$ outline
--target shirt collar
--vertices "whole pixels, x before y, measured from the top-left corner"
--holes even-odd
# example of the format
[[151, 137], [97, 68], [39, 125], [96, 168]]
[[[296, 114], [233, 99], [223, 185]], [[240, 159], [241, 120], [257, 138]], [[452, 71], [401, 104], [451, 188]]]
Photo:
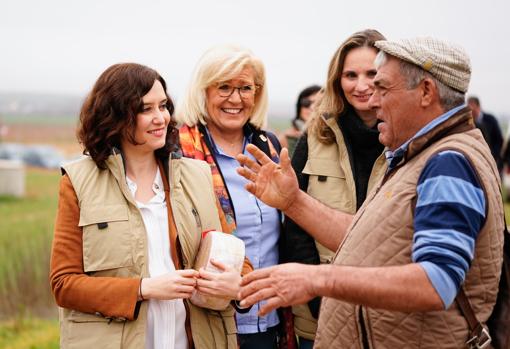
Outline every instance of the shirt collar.
[[464, 103], [450, 110], [436, 118], [430, 122], [421, 129], [413, 136], [398, 148], [394, 151], [388, 150], [385, 151], [385, 156], [388, 163], [388, 167], [387, 172], [394, 168], [401, 164], [404, 160], [404, 156], [408, 148], [410, 143], [415, 139], [425, 134], [447, 120], [460, 110], [466, 106]]
[[[152, 189], [155, 195], [149, 202], [159, 203], [165, 200], [165, 196], [163, 182], [159, 167], [158, 168], [152, 185]], [[137, 190], [137, 184], [126, 175], [126, 182], [131, 193], [134, 198]]]
[[[221, 155], [230, 157], [230, 155], [227, 155], [220, 147], [216, 145], [207, 127], [205, 127], [206, 137], [208, 137], [209, 143], [210, 143], [212, 148], [211, 150], [215, 153]], [[248, 127], [244, 127], [243, 130], [244, 134], [243, 143], [243, 154], [247, 144], [252, 142], [251, 141], [253, 136], [253, 131]]]

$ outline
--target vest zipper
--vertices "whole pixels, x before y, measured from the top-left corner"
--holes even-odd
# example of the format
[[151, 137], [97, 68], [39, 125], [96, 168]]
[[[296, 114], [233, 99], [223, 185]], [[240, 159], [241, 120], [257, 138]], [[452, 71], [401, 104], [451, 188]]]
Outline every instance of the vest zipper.
[[362, 347], [365, 349], [369, 349], [370, 347], [368, 343], [368, 336], [366, 328], [366, 325], [363, 316], [362, 310], [362, 306], [359, 307], [359, 312], [358, 314], [361, 332], [362, 342]]
[[[186, 311], [185, 328], [188, 344], [188, 349], [195, 349], [192, 333], [191, 327], [190, 312], [191, 314], [190, 307], [191, 307], [188, 299], [183, 299], [183, 303]], [[165, 189], [165, 199], [167, 202], [168, 207], [173, 208], [178, 206], [175, 204], [173, 195], [170, 195], [170, 186], [172, 182], [173, 170], [172, 160], [171, 158], [168, 164], [168, 178], [162, 178], [167, 181], [169, 187], [167, 192]], [[182, 269], [186, 268], [183, 258], [182, 253], [179, 237], [178, 230], [177, 235], [175, 243], [176, 245], [175, 247], [178, 259]], [[169, 220], [173, 220], [175, 225], [175, 229], [177, 230], [179, 216], [175, 215], [173, 209], [168, 213], [168, 217], [169, 225], [172, 224]], [[166, 177], [166, 173], [162, 167], [162, 173], [163, 177]], [[178, 267], [176, 264], [176, 269]]]

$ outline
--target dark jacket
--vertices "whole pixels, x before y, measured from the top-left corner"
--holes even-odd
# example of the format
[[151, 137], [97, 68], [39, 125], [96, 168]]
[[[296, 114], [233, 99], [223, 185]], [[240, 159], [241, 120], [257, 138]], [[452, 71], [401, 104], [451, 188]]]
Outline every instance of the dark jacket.
[[496, 162], [499, 172], [501, 173], [503, 167], [503, 163], [502, 154], [501, 155], [503, 140], [502, 133], [497, 120], [494, 115], [483, 112], [480, 113], [482, 114], [475, 122], [476, 126], [480, 129], [482, 133], [484, 138], [487, 143]]

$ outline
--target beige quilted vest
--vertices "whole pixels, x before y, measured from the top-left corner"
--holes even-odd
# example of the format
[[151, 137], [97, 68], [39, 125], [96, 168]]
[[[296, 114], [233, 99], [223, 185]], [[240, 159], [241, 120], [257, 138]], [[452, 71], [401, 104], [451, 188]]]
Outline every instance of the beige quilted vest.
[[[411, 143], [407, 155], [407, 162], [390, 173], [371, 193], [356, 215], [348, 233], [338, 251], [333, 263], [337, 265], [352, 265], [369, 267], [411, 264], [411, 252], [413, 233], [413, 210], [416, 197], [416, 184], [426, 162], [432, 155], [442, 150], [453, 149], [465, 154], [476, 170], [487, 195], [488, 212], [486, 221], [476, 242], [475, 256], [465, 281], [464, 288], [479, 319], [484, 322], [490, 314], [495, 303], [502, 261], [503, 208], [500, 193], [498, 172], [490, 152], [479, 130], [473, 128], [470, 113], [464, 109], [441, 126]], [[315, 348], [362, 348], [360, 320], [364, 322], [371, 348], [463, 348], [468, 336], [468, 325], [455, 303], [448, 310], [422, 313], [407, 313], [381, 310], [358, 306], [331, 298], [323, 298]], [[440, 138], [440, 131], [458, 130], [459, 127], [470, 130], [460, 133], [453, 133], [428, 145], [428, 140]]]
[[[93, 277], [99, 276], [120, 277], [148, 277], [148, 269], [146, 232], [141, 215], [126, 184], [123, 164], [121, 154], [109, 156], [106, 164], [108, 170], [99, 170], [93, 161], [88, 157], [63, 167], [70, 179], [78, 198], [80, 209], [80, 219], [79, 224], [83, 230], [83, 253], [84, 271]], [[183, 268], [192, 268], [199, 245], [202, 231], [210, 229], [221, 230], [209, 167], [205, 162], [184, 158], [170, 160], [169, 167], [170, 197], [173, 214], [177, 229], [183, 257]], [[105, 348], [143, 348], [145, 344], [147, 302], [142, 302], [137, 320], [115, 319], [111, 321], [99, 315], [82, 313], [71, 309], [60, 308], [61, 338], [61, 347], [90, 349]], [[197, 307], [187, 301], [190, 314], [190, 320], [193, 339], [196, 348], [237, 348], [236, 331], [233, 308], [229, 306], [225, 311], [214, 311]], [[108, 229], [98, 230], [98, 223], [108, 222]]]
[[[348, 154], [343, 135], [334, 116], [324, 120], [335, 134], [336, 143], [326, 145], [320, 142], [312, 135], [308, 134], [308, 158], [302, 173], [309, 175], [307, 193], [328, 206], [338, 210], [352, 214], [356, 213], [356, 195], [355, 184]], [[317, 329], [317, 321], [311, 314], [307, 304], [292, 307], [294, 317], [295, 331], [298, 336], [313, 340]], [[368, 184], [368, 193], [384, 174], [387, 167], [385, 158], [382, 153], [374, 164]], [[335, 252], [328, 249], [316, 241], [316, 246], [319, 253], [321, 263], [331, 263]], [[326, 177], [326, 180], [319, 180], [319, 176]]]

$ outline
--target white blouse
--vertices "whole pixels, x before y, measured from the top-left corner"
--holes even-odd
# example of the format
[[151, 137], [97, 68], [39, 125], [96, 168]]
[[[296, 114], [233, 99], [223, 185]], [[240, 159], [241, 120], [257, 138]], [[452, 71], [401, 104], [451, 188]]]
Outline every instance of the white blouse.
[[[147, 233], [149, 269], [149, 276], [153, 277], [176, 271], [170, 255], [170, 247], [168, 223], [168, 215], [162, 178], [158, 168], [152, 187], [155, 196], [146, 204], [136, 201], [137, 206], [140, 210]], [[148, 306], [146, 336], [146, 349], [187, 349], [188, 345], [185, 327], [186, 312], [182, 299], [165, 300], [148, 299]], [[126, 182], [134, 198], [137, 190], [137, 184], [126, 176]]]

